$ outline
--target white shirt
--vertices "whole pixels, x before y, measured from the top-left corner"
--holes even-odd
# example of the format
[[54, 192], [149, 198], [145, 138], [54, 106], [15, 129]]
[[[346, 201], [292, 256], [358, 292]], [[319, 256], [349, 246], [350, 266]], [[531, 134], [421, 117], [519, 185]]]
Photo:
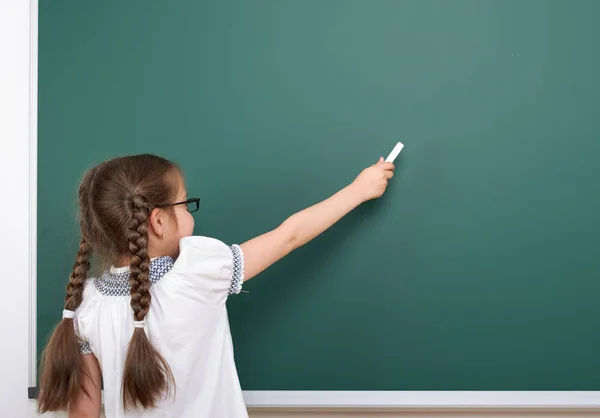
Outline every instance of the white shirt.
[[244, 258], [240, 247], [235, 245], [230, 247], [215, 239], [203, 237], [186, 237], [180, 241], [180, 254], [175, 263], [171, 257], [159, 257], [151, 260], [150, 277], [152, 284], [150, 288], [151, 298], [150, 308], [145, 320], [145, 330], [152, 344], [166, 360], [173, 372], [176, 388], [175, 395], [164, 399], [155, 410], [123, 412], [121, 389], [123, 369], [128, 347], [134, 328], [133, 312], [130, 304], [129, 267], [112, 268], [100, 277], [87, 280], [81, 305], [76, 311], [77, 331], [82, 341], [82, 352], [95, 354], [102, 370], [104, 407], [107, 418], [129, 417], [228, 418], [248, 417], [234, 361], [232, 342], [225, 303], [228, 295], [241, 292], [244, 270]]

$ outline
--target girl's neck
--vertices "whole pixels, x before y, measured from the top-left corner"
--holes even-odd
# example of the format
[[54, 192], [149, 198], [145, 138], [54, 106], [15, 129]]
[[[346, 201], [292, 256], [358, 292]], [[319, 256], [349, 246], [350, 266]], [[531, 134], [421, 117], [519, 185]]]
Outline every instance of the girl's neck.
[[[132, 257], [128, 256], [127, 257], [123, 257], [117, 261], [114, 265], [114, 267], [118, 268], [125, 267], [129, 267], [131, 262], [131, 258]], [[169, 256], [175, 260], [177, 257], [177, 255], [165, 254], [155, 254], [151, 252], [148, 253], [150, 260], [161, 257], [165, 256]]]

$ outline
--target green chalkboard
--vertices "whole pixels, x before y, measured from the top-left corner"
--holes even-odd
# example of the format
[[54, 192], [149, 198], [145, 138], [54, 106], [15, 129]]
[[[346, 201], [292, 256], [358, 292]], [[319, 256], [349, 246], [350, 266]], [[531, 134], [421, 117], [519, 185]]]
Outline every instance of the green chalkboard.
[[41, 1], [39, 7], [38, 350], [61, 313], [64, 287], [76, 252], [75, 189], [82, 172], [91, 165], [115, 155], [152, 152], [177, 160], [186, 172], [189, 194], [203, 198], [195, 232], [236, 244], [277, 226], [289, 215], [336, 192], [398, 141], [405, 142], [395, 177], [383, 199], [363, 205], [330, 230], [245, 285], [249, 293], [230, 298], [228, 306], [242, 388], [258, 390], [600, 390], [600, 78], [600, 1], [374, 0], [106, 1]]

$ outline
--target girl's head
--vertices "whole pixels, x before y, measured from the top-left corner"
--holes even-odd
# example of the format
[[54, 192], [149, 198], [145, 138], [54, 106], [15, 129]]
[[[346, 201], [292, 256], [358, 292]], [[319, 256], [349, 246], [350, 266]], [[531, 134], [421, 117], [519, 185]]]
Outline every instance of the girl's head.
[[[73, 311], [81, 304], [84, 283], [90, 268], [90, 255], [96, 252], [105, 262], [115, 265], [130, 265], [131, 303], [132, 315], [138, 326], [134, 328], [125, 364], [122, 389], [124, 408], [135, 407], [150, 408], [173, 387], [173, 377], [166, 362], [150, 343], [143, 328], [143, 321], [149, 310], [151, 300], [149, 274], [150, 258], [167, 255], [175, 258], [178, 254], [180, 238], [193, 234], [194, 221], [188, 210], [188, 204], [197, 206], [198, 201], [188, 202], [182, 175], [178, 167], [168, 160], [152, 155], [137, 155], [105, 161], [87, 172], [80, 183], [78, 198], [81, 242], [66, 291], [64, 310]], [[38, 408], [40, 412], [64, 410], [75, 392], [82, 389], [82, 382], [86, 372], [79, 350], [79, 344], [70, 315], [66, 315], [55, 329], [43, 353]]]
[[[130, 260], [141, 250], [148, 251], [150, 257], [166, 255], [177, 257], [180, 239], [193, 233], [194, 222], [186, 204], [187, 196], [182, 176], [178, 167], [169, 161], [153, 155], [138, 155], [111, 159], [89, 170], [82, 180], [79, 191], [79, 202], [81, 233], [86, 242], [105, 260], [116, 265], [130, 264]], [[132, 250], [132, 244], [139, 248]]]

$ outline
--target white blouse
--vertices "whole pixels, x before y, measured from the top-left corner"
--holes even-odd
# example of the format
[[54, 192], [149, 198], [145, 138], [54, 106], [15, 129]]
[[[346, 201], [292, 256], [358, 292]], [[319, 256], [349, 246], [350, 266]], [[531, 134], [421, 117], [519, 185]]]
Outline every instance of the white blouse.
[[236, 294], [241, 291], [244, 274], [244, 256], [239, 245], [229, 246], [215, 239], [204, 237], [186, 237], [180, 241], [180, 255], [176, 261], [167, 256], [152, 259], [150, 268], [151, 304], [145, 319], [145, 330], [153, 345], [167, 361], [173, 373], [176, 387], [173, 395], [161, 401], [155, 410], [124, 412], [122, 404], [122, 375], [128, 347], [134, 328], [133, 312], [130, 303], [129, 267], [112, 268], [100, 277], [87, 279], [81, 305], [76, 311], [76, 325], [78, 334], [82, 340], [81, 349], [83, 353], [93, 353], [98, 360], [102, 371], [105, 413], [107, 418], [128, 417], [227, 418], [248, 417], [235, 365], [232, 342], [225, 303], [229, 294]]

